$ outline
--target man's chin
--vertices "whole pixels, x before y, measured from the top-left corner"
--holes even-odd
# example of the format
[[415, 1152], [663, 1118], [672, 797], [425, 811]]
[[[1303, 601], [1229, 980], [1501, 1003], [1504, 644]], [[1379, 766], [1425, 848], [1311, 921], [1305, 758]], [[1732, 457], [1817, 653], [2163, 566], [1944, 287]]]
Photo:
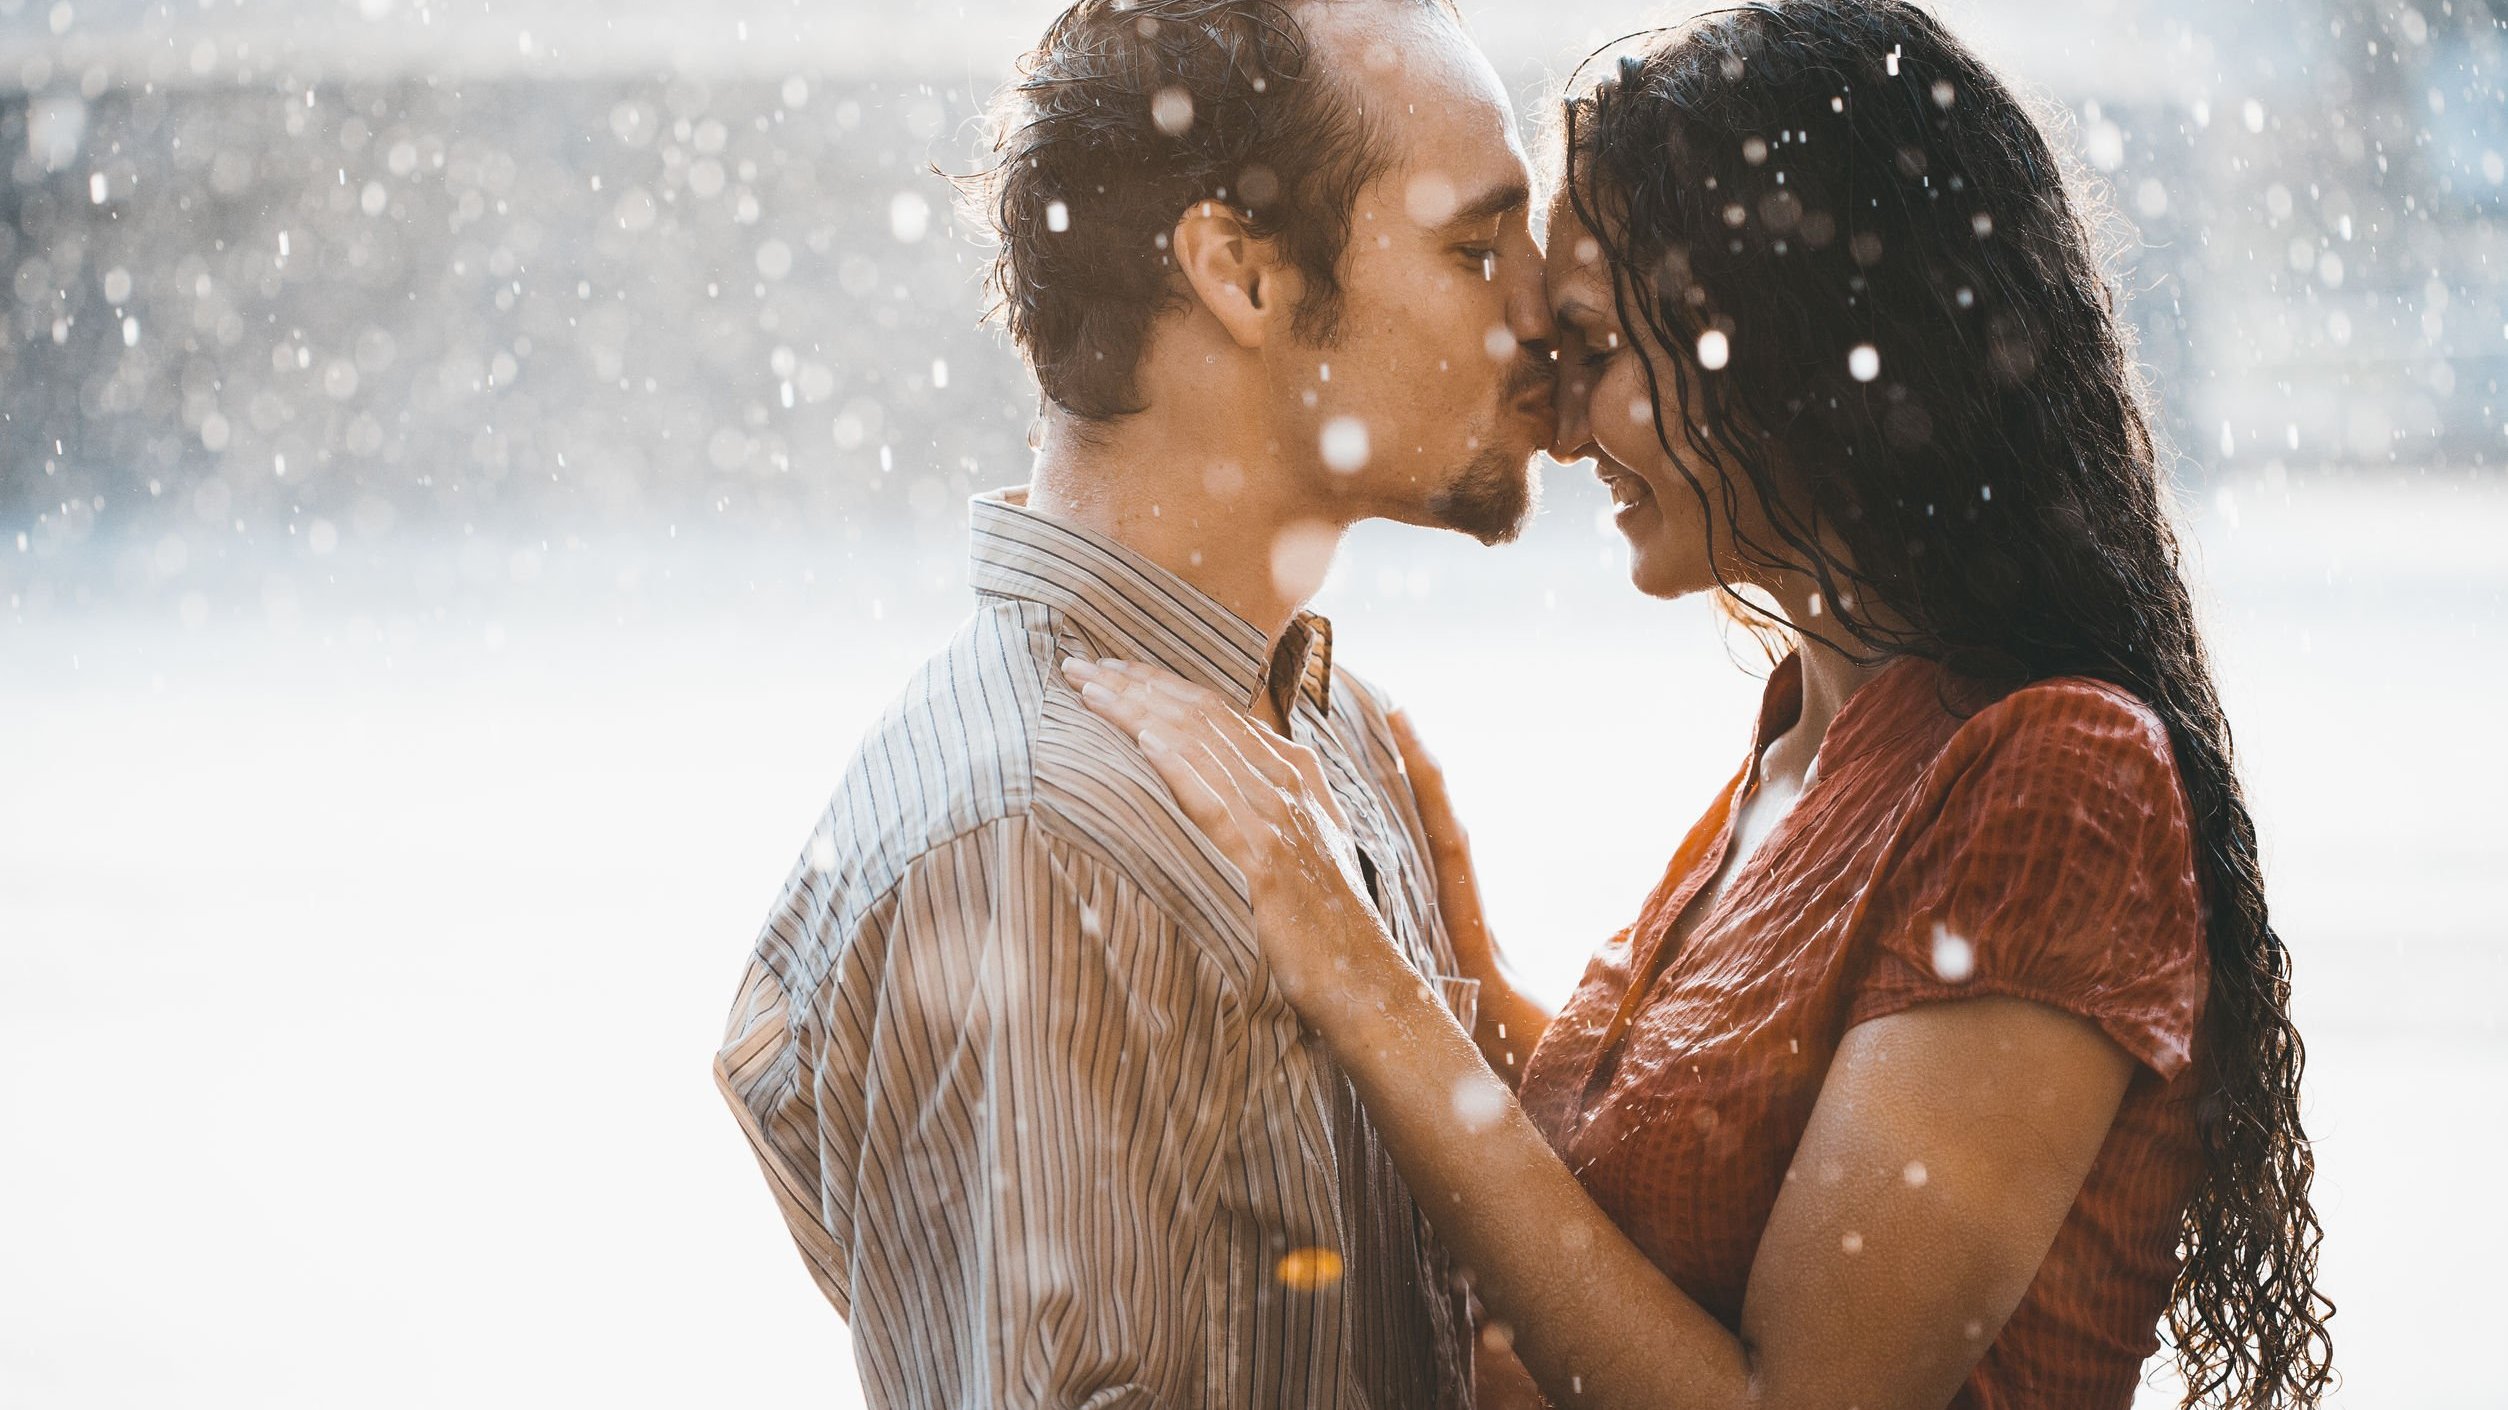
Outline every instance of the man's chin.
[[1489, 547], [1512, 542], [1524, 532], [1539, 505], [1539, 482], [1529, 453], [1512, 454], [1496, 446], [1483, 451], [1431, 498], [1427, 506], [1428, 521], [1435, 526], [1465, 533]]

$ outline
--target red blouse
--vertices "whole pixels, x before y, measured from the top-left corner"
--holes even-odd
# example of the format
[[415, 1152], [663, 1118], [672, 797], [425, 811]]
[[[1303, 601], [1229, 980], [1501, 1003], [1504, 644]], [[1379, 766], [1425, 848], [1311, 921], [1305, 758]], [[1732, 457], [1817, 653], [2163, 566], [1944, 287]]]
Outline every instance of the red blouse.
[[[2139, 1063], [2110, 1133], [2027, 1294], [1952, 1405], [2128, 1407], [2178, 1269], [2178, 1223], [2202, 1168], [2194, 1117], [2196, 1031], [2209, 980], [2188, 813], [2165, 730], [2149, 708], [2116, 687], [2067, 677], [1996, 696], [1911, 658], [1865, 684], [1833, 719], [1811, 785], [1672, 954], [1663, 942], [1686, 903], [1718, 870], [1760, 750], [1686, 837], [1634, 925], [1609, 941], [1528, 1062], [1523, 1105], [1604, 1210], [1693, 1300], [1736, 1329], [1753, 1255], [1841, 1037], [1851, 1026], [1929, 1001], [1992, 994], [2029, 999], [2093, 1021]], [[1800, 666], [1788, 659], [1768, 682], [1756, 743], [1764, 747], [1800, 715]]]

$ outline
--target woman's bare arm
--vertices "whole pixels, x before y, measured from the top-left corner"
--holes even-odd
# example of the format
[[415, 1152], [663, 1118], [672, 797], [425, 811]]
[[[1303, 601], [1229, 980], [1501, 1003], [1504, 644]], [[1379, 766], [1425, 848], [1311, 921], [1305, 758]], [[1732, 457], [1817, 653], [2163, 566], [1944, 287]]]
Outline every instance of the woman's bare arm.
[[1556, 1404], [1664, 1407], [1939, 1407], [1947, 1402], [2024, 1294], [2109, 1129], [2131, 1071], [2131, 1059], [2092, 1024], [2038, 1004], [2004, 997], [1932, 1004], [1857, 1026], [1842, 1044], [1758, 1249], [1737, 1338], [1669, 1282], [1611, 1223], [1503, 1090], [1440, 1004], [1406, 972], [1316, 1003], [1314, 1017], [1449, 1248], [1474, 1274], [1480, 1299], [1511, 1328], [1516, 1353]]

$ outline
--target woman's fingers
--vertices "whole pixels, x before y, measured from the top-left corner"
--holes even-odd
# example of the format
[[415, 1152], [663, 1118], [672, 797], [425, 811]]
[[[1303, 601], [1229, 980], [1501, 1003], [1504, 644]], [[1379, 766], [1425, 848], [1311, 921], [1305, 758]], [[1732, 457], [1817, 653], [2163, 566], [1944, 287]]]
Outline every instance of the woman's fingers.
[[1248, 769], [1279, 789], [1295, 789], [1300, 774], [1296, 764], [1273, 745], [1273, 736], [1218, 694], [1156, 668], [1118, 661], [1088, 662], [1074, 658], [1063, 663], [1066, 675], [1080, 685], [1083, 698], [1095, 711], [1138, 736], [1143, 729], [1157, 728], [1173, 740], [1197, 733], [1212, 739], [1213, 747], [1243, 769], [1231, 768], [1232, 775]]
[[[1263, 727], [1211, 690], [1188, 683], [1162, 670], [1130, 663], [1066, 661], [1066, 674], [1080, 684], [1083, 699], [1094, 710], [1144, 741], [1154, 734], [1190, 763], [1197, 777], [1229, 811], [1237, 837], [1257, 850], [1289, 836], [1316, 833], [1316, 852], [1340, 863], [1349, 825], [1316, 753]], [[1321, 829], [1296, 823], [1300, 803], [1327, 824]], [[1242, 867], [1263, 865], [1253, 851], [1229, 850]]]
[[1321, 756], [1315, 750], [1287, 741], [1281, 742], [1304, 795], [1328, 817], [1336, 828], [1348, 832], [1349, 825], [1323, 767]]
[[[1135, 736], [1189, 817], [1250, 878], [1261, 868], [1260, 848], [1278, 835], [1281, 786], [1246, 745], [1247, 722], [1214, 694], [1148, 667], [1066, 660], [1065, 674], [1080, 684], [1083, 701], [1094, 711]], [[1286, 764], [1273, 761], [1284, 776], [1295, 777]]]
[[1139, 736], [1144, 755], [1169, 788], [1190, 821], [1243, 873], [1248, 863], [1245, 829], [1227, 789], [1213, 783], [1185, 750], [1153, 728]]

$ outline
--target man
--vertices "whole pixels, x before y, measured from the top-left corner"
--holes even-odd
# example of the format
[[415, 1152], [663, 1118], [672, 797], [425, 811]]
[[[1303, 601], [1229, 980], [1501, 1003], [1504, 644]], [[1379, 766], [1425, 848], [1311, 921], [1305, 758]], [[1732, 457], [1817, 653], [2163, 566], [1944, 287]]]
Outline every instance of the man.
[[1472, 998], [1434, 911], [1435, 884], [1380, 700], [1331, 661], [1328, 625], [1303, 610], [1349, 524], [1376, 516], [1508, 540], [1530, 515], [1530, 455], [1547, 434], [1550, 330], [1528, 218], [1527, 171], [1502, 87], [1446, 9], [1427, 0], [1083, 0], [1057, 19], [1012, 90], [985, 202], [1001, 240], [995, 275], [1009, 326], [1048, 404], [1031, 486], [973, 504], [975, 615], [871, 730], [761, 936], [716, 1067], [816, 1280], [850, 1325], [875, 1406], [1461, 1407], [1469, 1403], [1468, 1340], [1450, 1270], [1343, 1078], [1301, 1032], [1258, 961], [1242, 879], [1198, 838], [1131, 741], [1081, 707], [1058, 667], [1066, 657], [1147, 659], [1223, 691], [1322, 754], [1387, 925], [1469, 1026]]

